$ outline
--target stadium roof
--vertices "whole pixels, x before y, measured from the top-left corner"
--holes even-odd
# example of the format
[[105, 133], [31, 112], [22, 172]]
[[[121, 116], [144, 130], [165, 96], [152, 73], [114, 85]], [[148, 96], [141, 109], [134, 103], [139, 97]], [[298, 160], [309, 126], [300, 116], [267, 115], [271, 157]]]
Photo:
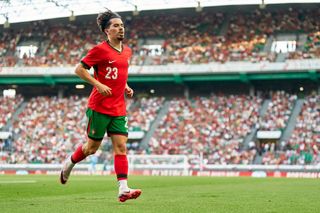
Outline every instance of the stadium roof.
[[118, 12], [140, 10], [168, 9], [171, 8], [190, 8], [199, 6], [203, 7], [233, 5], [258, 5], [262, 3], [267, 4], [292, 3], [319, 3], [320, 0], [245, 0], [247, 1], [239, 0], [175, 0], [173, 1], [167, 0], [92, 0], [0, 0], [0, 24], [4, 24], [6, 20], [10, 23], [24, 22], [29, 21], [71, 16], [72, 12], [75, 16], [89, 14], [95, 14], [103, 11], [105, 7]]

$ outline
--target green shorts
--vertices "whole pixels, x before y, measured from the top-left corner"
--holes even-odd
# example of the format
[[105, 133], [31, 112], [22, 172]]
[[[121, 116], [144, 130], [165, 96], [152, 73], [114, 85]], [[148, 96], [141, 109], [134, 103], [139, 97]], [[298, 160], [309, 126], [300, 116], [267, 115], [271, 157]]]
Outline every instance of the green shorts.
[[128, 118], [125, 116], [111, 116], [94, 111], [92, 109], [88, 108], [86, 112], [87, 118], [88, 116], [87, 133], [88, 137], [94, 140], [102, 140], [104, 136], [106, 131], [107, 131], [108, 135], [109, 136], [113, 134], [118, 134], [126, 136], [128, 136]]

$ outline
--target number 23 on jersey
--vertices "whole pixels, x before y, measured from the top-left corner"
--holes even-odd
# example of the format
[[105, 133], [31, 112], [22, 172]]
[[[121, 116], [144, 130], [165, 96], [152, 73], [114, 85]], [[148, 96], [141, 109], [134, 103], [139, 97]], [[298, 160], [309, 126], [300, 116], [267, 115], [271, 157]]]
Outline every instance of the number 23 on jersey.
[[118, 78], [118, 68], [116, 67], [106, 67], [106, 70], [107, 72], [105, 76], [105, 79], [114, 79], [114, 80]]

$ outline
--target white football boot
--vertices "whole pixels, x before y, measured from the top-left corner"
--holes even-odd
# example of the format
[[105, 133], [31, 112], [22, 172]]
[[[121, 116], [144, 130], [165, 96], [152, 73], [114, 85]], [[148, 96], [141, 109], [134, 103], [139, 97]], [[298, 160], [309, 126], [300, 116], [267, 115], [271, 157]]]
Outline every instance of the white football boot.
[[118, 200], [121, 202], [124, 202], [129, 199], [134, 199], [138, 198], [141, 194], [142, 193], [141, 189], [132, 189], [128, 188], [124, 190], [120, 189], [119, 190]]
[[63, 165], [60, 175], [60, 180], [61, 184], [66, 184], [70, 175], [70, 174], [72, 170], [75, 165], [71, 160], [71, 156], [67, 158]]

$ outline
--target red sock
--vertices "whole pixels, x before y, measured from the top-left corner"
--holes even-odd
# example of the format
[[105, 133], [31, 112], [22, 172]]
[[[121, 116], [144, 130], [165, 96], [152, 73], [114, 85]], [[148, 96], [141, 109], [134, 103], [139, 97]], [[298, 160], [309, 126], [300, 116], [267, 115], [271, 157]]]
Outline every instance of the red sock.
[[114, 158], [114, 167], [117, 177], [118, 180], [125, 180], [127, 179], [128, 171], [128, 163], [127, 156], [125, 155], [115, 155]]
[[71, 159], [71, 161], [75, 164], [81, 161], [86, 158], [86, 157], [82, 150], [82, 145], [81, 145], [77, 147], [76, 151], [72, 154]]

